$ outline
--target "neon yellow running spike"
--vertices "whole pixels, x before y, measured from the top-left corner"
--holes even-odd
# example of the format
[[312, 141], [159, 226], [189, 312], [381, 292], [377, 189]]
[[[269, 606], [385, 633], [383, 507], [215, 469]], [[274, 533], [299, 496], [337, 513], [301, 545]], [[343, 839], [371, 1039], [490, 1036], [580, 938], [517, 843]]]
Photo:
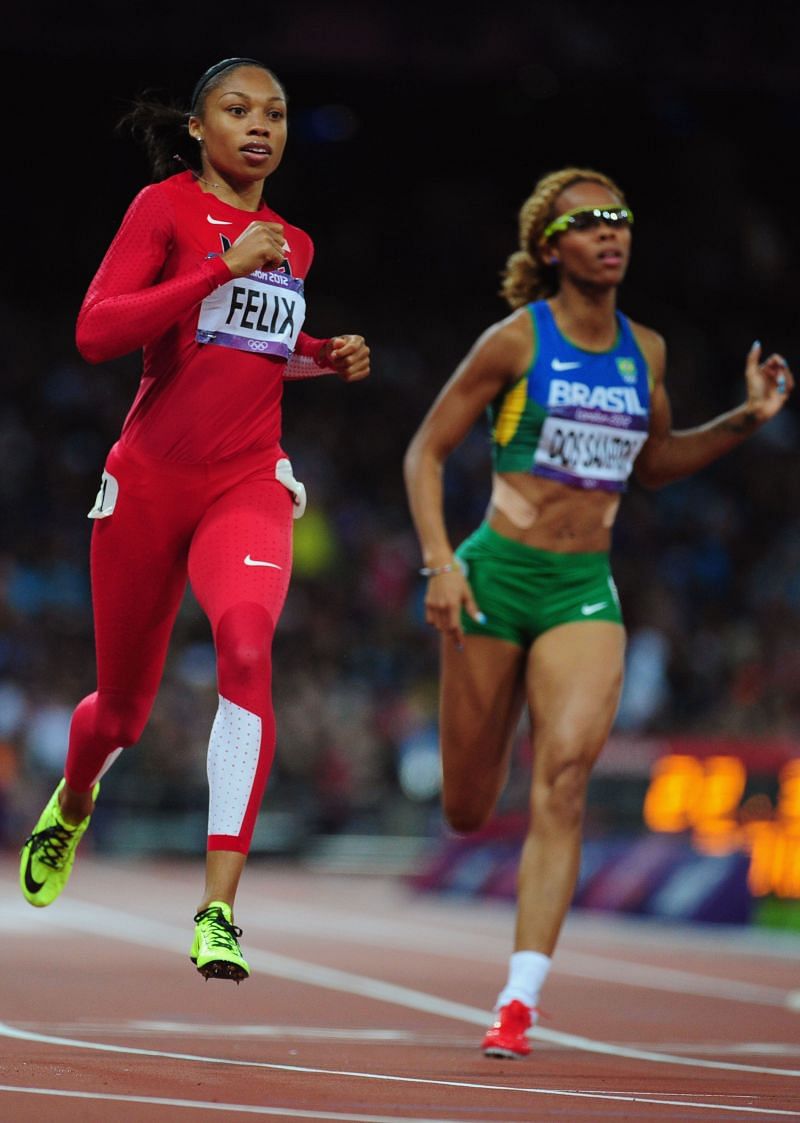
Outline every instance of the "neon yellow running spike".
[[[20, 883], [23, 894], [29, 903], [37, 907], [44, 907], [51, 904], [60, 894], [66, 885], [72, 870], [77, 846], [90, 822], [90, 815], [76, 826], [64, 822], [61, 816], [58, 795], [66, 782], [62, 779], [42, 813], [32, 832], [21, 848]], [[93, 789], [92, 796], [95, 801], [101, 787], [98, 783]]]
[[238, 941], [243, 931], [232, 923], [232, 911], [230, 905], [222, 901], [211, 901], [207, 907], [195, 916], [195, 934], [189, 957], [206, 980], [211, 978], [230, 979], [238, 983], [249, 976], [249, 966], [242, 956]]

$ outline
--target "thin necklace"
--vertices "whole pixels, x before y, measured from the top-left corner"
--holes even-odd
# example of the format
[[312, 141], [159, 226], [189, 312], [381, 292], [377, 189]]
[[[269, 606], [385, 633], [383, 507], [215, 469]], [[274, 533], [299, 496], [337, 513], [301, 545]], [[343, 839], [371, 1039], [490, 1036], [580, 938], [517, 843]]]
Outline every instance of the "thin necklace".
[[195, 179], [206, 184], [211, 187], [221, 189], [231, 190], [228, 186], [210, 181], [206, 179], [190, 165], [181, 155], [176, 153], [172, 158], [181, 164], [193, 175]]
[[226, 185], [211, 182], [195, 172], [195, 179], [213, 188], [225, 189]]
[[[180, 154], [174, 154], [172, 158], [181, 164], [191, 173], [195, 180], [203, 183], [210, 187], [227, 191], [231, 194], [239, 201], [241, 201], [236, 193], [229, 185], [216, 183], [208, 180], [193, 168], [188, 163]], [[224, 198], [220, 201], [225, 202]], [[231, 205], [235, 206], [235, 204], [226, 204]]]

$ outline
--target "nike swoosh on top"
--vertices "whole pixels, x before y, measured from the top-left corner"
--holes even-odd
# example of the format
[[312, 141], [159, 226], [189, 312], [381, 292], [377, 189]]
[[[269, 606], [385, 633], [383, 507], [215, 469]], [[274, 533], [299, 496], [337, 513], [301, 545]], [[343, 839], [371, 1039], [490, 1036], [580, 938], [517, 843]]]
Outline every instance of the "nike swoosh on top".
[[44, 882], [37, 882], [33, 876], [31, 870], [33, 854], [31, 849], [28, 854], [27, 862], [25, 867], [24, 878], [26, 889], [32, 894], [36, 894], [42, 889]]
[[214, 218], [209, 214], [207, 214], [207, 220], [210, 224], [219, 225], [230, 225], [233, 223], [231, 221], [223, 220], [218, 220]]
[[603, 601], [588, 605], [583, 605], [581, 608], [581, 615], [591, 615], [606, 607], [608, 602]]
[[552, 369], [556, 371], [563, 371], [580, 368], [581, 364], [580, 362], [562, 361], [556, 358], [552, 358], [551, 365]]
[[266, 561], [252, 559], [249, 553], [244, 559], [244, 564], [247, 566], [256, 566], [273, 568], [278, 569], [283, 569], [280, 565]]

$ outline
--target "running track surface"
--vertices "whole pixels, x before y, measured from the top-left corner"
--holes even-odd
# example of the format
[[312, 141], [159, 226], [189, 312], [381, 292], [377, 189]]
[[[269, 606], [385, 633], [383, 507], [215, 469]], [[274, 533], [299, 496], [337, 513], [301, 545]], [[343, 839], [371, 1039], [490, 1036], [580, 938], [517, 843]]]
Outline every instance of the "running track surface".
[[549, 1120], [715, 1121], [800, 1119], [800, 938], [782, 934], [664, 926], [587, 914], [571, 915], [542, 1001], [551, 1016], [535, 1029], [531, 1058], [514, 1062], [485, 1059], [477, 1048], [505, 970], [513, 918], [507, 904], [413, 895], [398, 879], [340, 876], [294, 866], [251, 863], [243, 878], [236, 915], [253, 976], [241, 985], [201, 979], [187, 958], [203, 869], [196, 863], [128, 864], [80, 855], [67, 893], [47, 910], [33, 910], [20, 896], [14, 857], [0, 859], [0, 929], [4, 946], [0, 1017], [0, 1119], [5, 1123], [155, 1123], [246, 1119], [331, 1120], [341, 1123], [484, 1123]]

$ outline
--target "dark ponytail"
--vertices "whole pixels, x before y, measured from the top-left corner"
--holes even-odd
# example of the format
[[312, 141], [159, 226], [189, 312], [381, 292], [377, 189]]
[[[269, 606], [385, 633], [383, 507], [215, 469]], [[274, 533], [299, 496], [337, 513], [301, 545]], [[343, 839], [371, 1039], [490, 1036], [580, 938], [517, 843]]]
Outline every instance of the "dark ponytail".
[[150, 163], [154, 180], [161, 180], [187, 168], [199, 174], [200, 166], [197, 142], [190, 137], [188, 130], [189, 113], [173, 103], [162, 102], [148, 92], [135, 100], [130, 110], [122, 117], [117, 126], [118, 131], [128, 132], [144, 147]]

